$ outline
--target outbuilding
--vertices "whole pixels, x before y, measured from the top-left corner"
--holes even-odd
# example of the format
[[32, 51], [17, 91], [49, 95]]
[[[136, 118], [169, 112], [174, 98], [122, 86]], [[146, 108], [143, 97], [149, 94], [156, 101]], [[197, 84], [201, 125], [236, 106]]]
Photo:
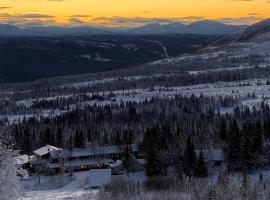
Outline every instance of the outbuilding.
[[90, 187], [93, 188], [98, 188], [103, 186], [111, 182], [112, 171], [109, 167], [109, 169], [91, 169], [89, 172], [89, 179]]

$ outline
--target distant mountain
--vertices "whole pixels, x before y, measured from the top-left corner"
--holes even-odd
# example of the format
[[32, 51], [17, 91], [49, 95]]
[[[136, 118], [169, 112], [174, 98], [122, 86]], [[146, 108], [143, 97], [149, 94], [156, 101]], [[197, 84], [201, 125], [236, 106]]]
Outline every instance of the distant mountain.
[[70, 36], [74, 35], [78, 36], [91, 35], [97, 35], [112, 34], [112, 31], [107, 30], [103, 28], [88, 26], [69, 27], [51, 26], [49, 27], [34, 27], [25, 29], [21, 29], [18, 31], [18, 35], [35, 36], [61, 36], [65, 35]]
[[262, 39], [267, 37], [268, 41], [270, 38], [270, 19], [266, 19], [266, 20], [259, 22], [247, 28], [238, 38], [238, 40], [243, 42], [244, 41], [248, 41], [254, 39]]
[[182, 34], [202, 34], [223, 35], [241, 34], [248, 26], [246, 25], [229, 25], [213, 21], [207, 20], [203, 20], [205, 21], [200, 21], [187, 25], [180, 23], [173, 23], [165, 25], [157, 24], [150, 24], [140, 27], [132, 29], [128, 31], [131, 34], [162, 34], [166, 33], [167, 34], [171, 33], [171, 34], [175, 33]]
[[238, 34], [243, 32], [248, 26], [246, 25], [229, 25], [213, 21], [207, 20], [203, 20], [205, 21], [201, 21], [193, 23], [187, 26], [185, 30], [188, 33], [195, 33], [193, 32], [204, 34], [210, 34], [227, 35]]
[[144, 26], [133, 28], [112, 28], [97, 26], [79, 26], [75, 27], [59, 26], [37, 27], [23, 28], [19, 28], [15, 26], [11, 25], [4, 24], [0, 25], [0, 36], [45, 36], [43, 37], [52, 36], [74, 36], [97, 35], [142, 35], [165, 34], [197, 34], [220, 35], [227, 35], [238, 34], [244, 31], [247, 27], [246, 25], [238, 26], [230, 25], [208, 20], [193, 23], [188, 25], [181, 23], [172, 23], [164, 25], [155, 23], [148, 24]]
[[128, 33], [133, 34], [165, 34], [174, 33], [178, 33], [182, 32], [183, 28], [187, 25], [185, 25], [181, 23], [169, 23], [171, 24], [162, 25], [158, 23], [152, 23], [144, 26], [134, 28], [128, 31]]
[[16, 33], [19, 29], [15, 26], [6, 24], [0, 24], [0, 36], [6, 36], [16, 34]]

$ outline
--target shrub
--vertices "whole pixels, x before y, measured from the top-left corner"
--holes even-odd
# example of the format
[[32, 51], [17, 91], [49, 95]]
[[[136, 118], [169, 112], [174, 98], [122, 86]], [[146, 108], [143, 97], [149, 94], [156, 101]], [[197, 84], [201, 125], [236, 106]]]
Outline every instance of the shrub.
[[175, 183], [174, 179], [166, 177], [151, 177], [153, 178], [148, 178], [143, 184], [143, 188], [147, 191], [160, 191], [169, 190], [174, 187]]

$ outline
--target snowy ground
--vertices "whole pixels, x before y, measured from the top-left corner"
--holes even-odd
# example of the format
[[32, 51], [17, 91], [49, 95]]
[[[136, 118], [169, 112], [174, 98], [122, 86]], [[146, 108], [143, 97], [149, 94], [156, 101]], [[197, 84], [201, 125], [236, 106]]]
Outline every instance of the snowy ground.
[[[69, 110], [42, 110], [38, 113], [31, 114], [27, 114], [11, 115], [0, 116], [0, 119], [4, 119], [7, 118], [10, 124], [16, 123], [23, 120], [23, 118], [37, 117], [38, 120], [41, 117], [53, 117], [75, 109], [77, 106], [82, 107], [90, 105], [104, 106], [107, 105], [124, 103], [131, 102], [142, 102], [153, 98], [170, 99], [175, 98], [175, 95], [189, 96], [193, 95], [198, 96], [202, 94], [205, 96], [218, 97], [233, 97], [239, 101], [239, 105], [252, 107], [260, 105], [262, 101], [270, 104], [270, 85], [266, 84], [267, 79], [253, 79], [249, 80], [234, 82], [220, 82], [208, 84], [203, 84], [187, 86], [171, 87], [156, 87], [152, 89], [140, 89], [112, 91], [114, 95], [113, 97], [110, 96], [110, 92], [103, 92], [99, 94], [102, 95], [106, 98], [103, 100], [93, 100], [79, 103], [75, 105], [71, 104], [69, 107]], [[28, 106], [32, 104], [34, 101], [41, 100], [56, 100], [59, 96], [49, 97], [40, 99], [26, 99], [22, 101], [17, 102], [17, 104]], [[231, 112], [234, 108], [220, 108], [221, 113]], [[72, 97], [72, 95], [67, 95], [65, 96], [60, 96], [61, 97]], [[93, 96], [92, 92], [85, 95]], [[79, 93], [75, 95], [80, 95]]]
[[90, 172], [81, 172], [77, 173], [74, 173], [74, 176], [76, 176], [76, 179], [74, 181], [67, 185], [62, 188], [53, 190], [33, 191], [26, 191], [23, 197], [23, 200], [82, 200], [84, 199], [93, 200], [97, 199], [98, 191], [99, 190], [88, 190], [84, 189], [84, 187], [87, 181], [88, 176], [86, 175]]
[[85, 200], [83, 199], [91, 200], [95, 200], [97, 199], [98, 191], [96, 190], [89, 190], [89, 191], [82, 189], [75, 189], [69, 188], [71, 189], [64, 189], [45, 191], [41, 191], [27, 192], [23, 198], [23, 200]]
[[[84, 188], [87, 183], [88, 179], [88, 171], [84, 172], [78, 172], [74, 173], [74, 176], [77, 176], [75, 180], [69, 184], [59, 189], [50, 190], [34, 191], [26, 191], [23, 197], [23, 200], [85, 200], [83, 199], [92, 200], [96, 200], [98, 197], [98, 190], [96, 189], [92, 190], [94, 189], [89, 190], [85, 189]], [[131, 173], [123, 175], [112, 176], [112, 179], [125, 178], [140, 182], [142, 182], [146, 180], [145, 171], [135, 173]]]

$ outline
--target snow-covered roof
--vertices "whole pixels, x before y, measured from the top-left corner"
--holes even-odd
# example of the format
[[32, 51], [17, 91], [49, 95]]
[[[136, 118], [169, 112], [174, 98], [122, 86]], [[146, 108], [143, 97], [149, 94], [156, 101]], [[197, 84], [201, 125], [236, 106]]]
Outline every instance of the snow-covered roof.
[[25, 154], [23, 155], [22, 155], [14, 157], [16, 164], [21, 165], [28, 163], [33, 159], [33, 156], [29, 156]]
[[210, 161], [223, 161], [224, 159], [224, 154], [222, 149], [212, 149], [208, 150], [198, 150], [195, 151], [197, 156], [199, 156], [200, 152], [202, 151], [204, 156], [205, 160]]
[[58, 150], [62, 150], [58, 148], [50, 145], [46, 145], [46, 146], [40, 148], [34, 151], [34, 154], [41, 156], [45, 155], [52, 151]]
[[[112, 146], [104, 146], [92, 148], [75, 148], [71, 150], [71, 157], [94, 156], [94, 155], [103, 154], [113, 154], [122, 153], [125, 151], [126, 145], [114, 145]], [[50, 154], [52, 158], [59, 158], [69, 157], [70, 155], [70, 151], [68, 150], [53, 150], [55, 151], [51, 151]], [[131, 152], [138, 152], [139, 150], [139, 148], [137, 144], [130, 144]]]
[[[72, 167], [86, 165], [98, 165], [96, 164], [101, 163], [105, 164], [103, 163], [109, 164], [115, 162], [111, 159], [107, 158], [103, 158], [99, 159], [92, 159], [76, 160], [72, 160], [71, 162], [69, 161], [64, 162], [63, 165], [65, 167], [70, 167], [70, 166]], [[47, 164], [50, 169], [58, 168], [60, 167], [60, 163], [49, 163]]]

